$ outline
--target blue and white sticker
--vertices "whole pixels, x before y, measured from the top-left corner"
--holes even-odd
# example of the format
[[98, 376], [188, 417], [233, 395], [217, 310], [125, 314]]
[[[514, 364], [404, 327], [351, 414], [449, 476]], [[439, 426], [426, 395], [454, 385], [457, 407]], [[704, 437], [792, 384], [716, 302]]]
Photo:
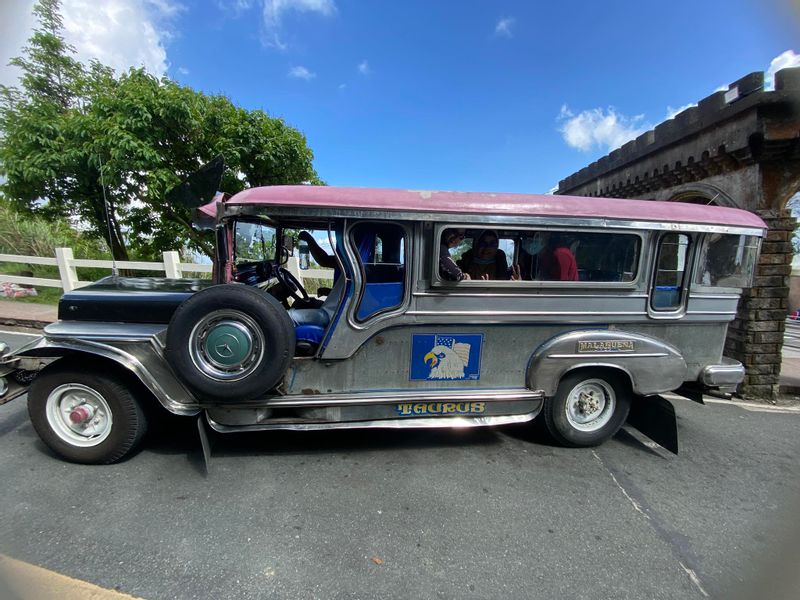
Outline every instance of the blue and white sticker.
[[412, 334], [412, 340], [410, 375], [410, 380], [424, 380], [428, 381], [445, 380], [480, 380], [480, 368], [483, 334]]

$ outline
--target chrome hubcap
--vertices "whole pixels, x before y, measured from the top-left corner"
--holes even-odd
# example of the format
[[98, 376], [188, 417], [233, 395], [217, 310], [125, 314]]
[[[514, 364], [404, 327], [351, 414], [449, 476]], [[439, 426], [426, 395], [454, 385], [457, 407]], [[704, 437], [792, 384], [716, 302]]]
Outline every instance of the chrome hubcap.
[[616, 399], [613, 388], [605, 381], [601, 379], [588, 379], [575, 386], [568, 395], [565, 409], [567, 419], [572, 427], [581, 431], [592, 432], [600, 429], [608, 423], [615, 409]]
[[196, 368], [211, 379], [222, 381], [235, 381], [246, 377], [256, 369], [263, 358], [265, 342], [262, 330], [252, 318], [242, 312], [234, 310], [222, 309], [210, 313], [195, 325], [189, 337], [189, 351], [191, 359]]
[[99, 392], [84, 385], [73, 383], [57, 386], [49, 395], [46, 402], [46, 414], [49, 425], [59, 438], [73, 446], [84, 447], [96, 446], [105, 440], [111, 432], [113, 422], [111, 410], [107, 402]]

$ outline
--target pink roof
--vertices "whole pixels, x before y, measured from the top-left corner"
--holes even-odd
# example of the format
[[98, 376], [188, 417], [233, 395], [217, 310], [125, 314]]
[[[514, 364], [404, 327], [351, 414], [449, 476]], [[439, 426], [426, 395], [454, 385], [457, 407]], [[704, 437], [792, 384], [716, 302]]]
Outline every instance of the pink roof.
[[[579, 217], [665, 222], [681, 222], [761, 228], [766, 228], [766, 224], [756, 215], [745, 210], [684, 203], [546, 195], [472, 192], [425, 191], [390, 189], [350, 188], [323, 186], [268, 186], [248, 189], [233, 196], [225, 204], [232, 205], [257, 204], [280, 206], [359, 209], [424, 213], [460, 213], [519, 216]], [[210, 205], [204, 211], [211, 216], [216, 212]]]

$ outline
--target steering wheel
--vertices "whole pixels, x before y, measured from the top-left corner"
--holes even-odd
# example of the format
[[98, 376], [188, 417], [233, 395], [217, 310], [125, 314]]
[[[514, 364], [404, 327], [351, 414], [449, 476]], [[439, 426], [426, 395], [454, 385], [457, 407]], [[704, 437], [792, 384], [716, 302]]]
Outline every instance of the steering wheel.
[[294, 298], [297, 301], [309, 301], [309, 296], [302, 284], [290, 271], [282, 267], [278, 267], [275, 271], [275, 276], [278, 280], [278, 281], [288, 293], [290, 297]]

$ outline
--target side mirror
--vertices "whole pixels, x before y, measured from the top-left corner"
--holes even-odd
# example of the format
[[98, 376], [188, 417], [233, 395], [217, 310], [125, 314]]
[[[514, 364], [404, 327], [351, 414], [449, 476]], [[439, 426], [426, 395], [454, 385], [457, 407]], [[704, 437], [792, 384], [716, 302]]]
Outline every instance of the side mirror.
[[282, 245], [286, 250], [290, 257], [293, 255], [294, 245], [294, 237], [288, 233], [283, 235]]

